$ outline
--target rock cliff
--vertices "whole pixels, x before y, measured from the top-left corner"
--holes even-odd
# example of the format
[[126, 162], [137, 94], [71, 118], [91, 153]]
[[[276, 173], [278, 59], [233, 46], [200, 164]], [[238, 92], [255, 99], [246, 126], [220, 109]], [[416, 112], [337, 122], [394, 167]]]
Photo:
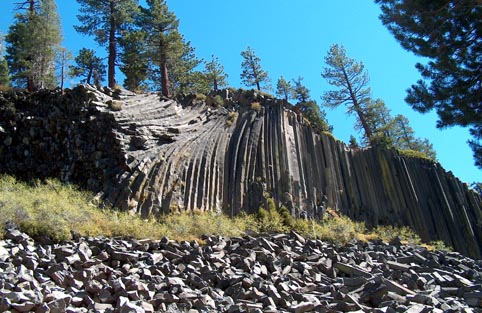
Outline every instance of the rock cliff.
[[480, 258], [482, 249], [482, 198], [437, 163], [427, 160], [402, 156], [397, 151], [377, 149], [351, 150], [328, 134], [316, 134], [302, 116], [292, 111], [289, 104], [252, 91], [226, 90], [215, 96], [202, 97], [190, 96], [175, 100], [161, 98], [156, 94], [137, 95], [126, 92], [99, 91], [88, 86], [81, 86], [64, 94], [44, 92], [29, 96], [22, 93], [0, 95], [0, 171], [27, 178], [52, 176], [78, 184], [101, 194], [104, 200], [121, 209], [135, 211], [145, 216], [183, 210], [210, 210], [235, 215], [242, 211], [255, 213], [268, 196], [287, 206], [295, 216], [317, 217], [322, 202], [348, 216], [374, 226], [380, 224], [407, 225], [416, 230], [425, 241], [442, 240], [464, 254]]

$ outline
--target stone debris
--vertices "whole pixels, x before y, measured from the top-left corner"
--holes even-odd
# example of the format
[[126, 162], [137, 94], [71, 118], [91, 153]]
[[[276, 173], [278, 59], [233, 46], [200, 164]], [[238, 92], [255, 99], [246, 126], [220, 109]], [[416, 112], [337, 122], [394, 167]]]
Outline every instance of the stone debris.
[[59, 244], [43, 244], [16, 230], [9, 230], [0, 244], [0, 311], [5, 312], [249, 312], [329, 312], [344, 311], [367, 312], [480, 312], [482, 308], [482, 261], [469, 258], [455, 252], [430, 251], [419, 246], [394, 245], [380, 242], [356, 242], [340, 247], [318, 240], [306, 239], [295, 233], [270, 235], [261, 237], [225, 238], [217, 236], [205, 236], [203, 246], [195, 241], [178, 243], [167, 238], [157, 241], [94, 237], [83, 238]]

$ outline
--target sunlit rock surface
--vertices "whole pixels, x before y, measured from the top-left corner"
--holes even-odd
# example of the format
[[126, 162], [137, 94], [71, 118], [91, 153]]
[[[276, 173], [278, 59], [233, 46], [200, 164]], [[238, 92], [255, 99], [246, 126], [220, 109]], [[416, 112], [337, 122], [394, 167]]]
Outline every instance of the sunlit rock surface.
[[[482, 245], [482, 198], [437, 163], [422, 159], [402, 157], [394, 150], [369, 149], [353, 151], [330, 135], [314, 133], [304, 118], [283, 102], [251, 91], [222, 91], [216, 99], [191, 96], [176, 100], [160, 98], [158, 94], [137, 95], [124, 91], [119, 94], [97, 90], [89, 86], [82, 86], [63, 95], [46, 91], [29, 97], [24, 94], [0, 95], [0, 171], [26, 177], [56, 177], [79, 184], [96, 192], [113, 205], [124, 210], [132, 210], [145, 216], [184, 210], [209, 210], [233, 215], [242, 211], [255, 213], [268, 195], [289, 208], [294, 216], [318, 217], [322, 202], [354, 219], [366, 221], [367, 225], [389, 224], [411, 226], [425, 241], [442, 240], [464, 254], [480, 258]], [[256, 110], [251, 102], [259, 102], [262, 109]], [[224, 105], [214, 106], [222, 97]]]

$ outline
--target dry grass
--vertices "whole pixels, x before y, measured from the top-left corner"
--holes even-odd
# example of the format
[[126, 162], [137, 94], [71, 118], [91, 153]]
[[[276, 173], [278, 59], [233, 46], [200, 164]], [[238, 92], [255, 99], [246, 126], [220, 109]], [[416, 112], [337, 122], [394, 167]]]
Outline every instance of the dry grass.
[[259, 102], [255, 101], [256, 102], [252, 102], [251, 105], [251, 109], [257, 112], [260, 112], [262, 108], [262, 106]]
[[227, 126], [231, 126], [236, 120], [238, 116], [238, 113], [236, 112], [230, 111], [232, 112], [229, 112], [227, 116], [226, 123]]
[[109, 107], [112, 111], [121, 111], [123, 107], [123, 102], [118, 100], [108, 100], [107, 103]]
[[[0, 176], [0, 239], [4, 234], [4, 224], [12, 223], [31, 236], [47, 236], [55, 241], [70, 240], [73, 232], [85, 236], [114, 236], [159, 239], [165, 236], [175, 240], [200, 240], [203, 235], [242, 236], [248, 233], [282, 233], [294, 230], [309, 238], [315, 238], [339, 244], [345, 244], [354, 240], [362, 240], [366, 241], [378, 239], [389, 241], [396, 237], [401, 237], [403, 242], [411, 244], [420, 244], [420, 238], [409, 228], [397, 228], [389, 226], [381, 226], [369, 232], [364, 223], [356, 222], [333, 212], [321, 221], [294, 219], [284, 207], [277, 208], [274, 201], [268, 197], [268, 208], [261, 208], [258, 215], [242, 215], [231, 219], [225, 215], [207, 212], [171, 214], [157, 218], [142, 219], [137, 215], [111, 210], [101, 209], [92, 204], [93, 195], [73, 186], [62, 184], [55, 180], [48, 180], [42, 183], [38, 181], [28, 184], [21, 182], [10, 176]], [[441, 241], [425, 245], [429, 249], [450, 250]]]

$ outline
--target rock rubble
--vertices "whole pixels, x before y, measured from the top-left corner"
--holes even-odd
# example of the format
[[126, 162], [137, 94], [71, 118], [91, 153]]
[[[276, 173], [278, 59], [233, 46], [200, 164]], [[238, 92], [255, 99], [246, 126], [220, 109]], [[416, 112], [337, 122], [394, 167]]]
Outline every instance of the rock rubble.
[[395, 240], [389, 244], [380, 242], [355, 242], [341, 248], [323, 241], [306, 239], [293, 232], [289, 234], [278, 234], [261, 237], [225, 238], [217, 236], [205, 236], [202, 245], [195, 241], [176, 242], [167, 238], [159, 240], [130, 240], [115, 238], [80, 238], [59, 244], [43, 244], [12, 228], [0, 243], [0, 311], [21, 312], [295, 312], [335, 312], [339, 311], [380, 312], [480, 312], [482, 308], [482, 262], [454, 252], [429, 251], [423, 247], [403, 245]]

